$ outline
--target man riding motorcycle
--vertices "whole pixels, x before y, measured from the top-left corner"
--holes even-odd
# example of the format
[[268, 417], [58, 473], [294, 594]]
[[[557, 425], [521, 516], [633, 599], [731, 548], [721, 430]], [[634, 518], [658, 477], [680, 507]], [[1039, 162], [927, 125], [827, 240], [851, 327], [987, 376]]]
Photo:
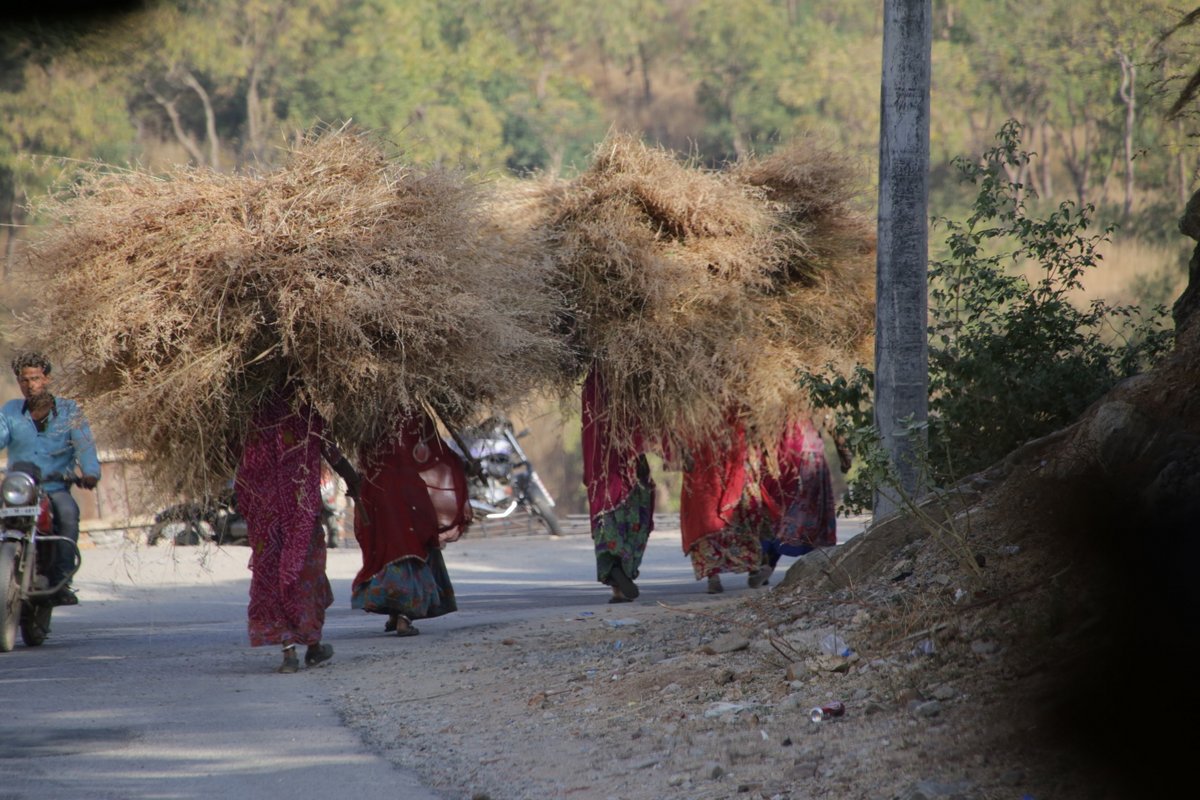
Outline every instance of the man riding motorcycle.
[[[51, 362], [38, 352], [27, 352], [12, 360], [12, 367], [24, 399], [13, 399], [0, 408], [0, 449], [7, 449], [9, 469], [16, 462], [28, 462], [38, 467], [44, 477], [43, 486], [50, 498], [56, 534], [78, 542], [80, 509], [61, 476], [75, 474], [77, 468], [83, 474], [79, 485], [93, 490], [101, 478], [101, 470], [90, 428], [78, 404], [71, 400], [55, 396], [49, 392]], [[51, 586], [69, 576], [74, 569], [74, 549], [63, 541], [57, 548], [57, 556], [49, 567], [47, 577]], [[75, 605], [79, 600], [67, 582], [51, 601], [56, 605]]]

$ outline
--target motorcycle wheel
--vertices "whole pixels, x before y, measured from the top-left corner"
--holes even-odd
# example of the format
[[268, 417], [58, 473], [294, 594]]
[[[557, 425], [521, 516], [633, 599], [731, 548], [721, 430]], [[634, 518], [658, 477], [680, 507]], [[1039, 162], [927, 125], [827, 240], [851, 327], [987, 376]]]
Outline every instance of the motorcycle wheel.
[[175, 521], [154, 523], [147, 537], [147, 544], [152, 546], [171, 542], [178, 546], [193, 546], [214, 539], [214, 533], [208, 523], [189, 521], [185, 522]]
[[563, 532], [559, 521], [551, 505], [538, 486], [534, 484], [529, 486], [528, 493], [531, 513], [542, 522], [552, 536], [562, 536]]
[[21, 614], [21, 595], [18, 552], [16, 543], [8, 542], [0, 546], [0, 579], [4, 584], [4, 593], [3, 604], [0, 608], [0, 652], [8, 652], [14, 649], [18, 624]]
[[26, 646], [34, 647], [43, 644], [50, 631], [50, 623], [53, 607], [47, 603], [41, 603], [27, 607], [21, 618], [20, 628], [22, 639]]

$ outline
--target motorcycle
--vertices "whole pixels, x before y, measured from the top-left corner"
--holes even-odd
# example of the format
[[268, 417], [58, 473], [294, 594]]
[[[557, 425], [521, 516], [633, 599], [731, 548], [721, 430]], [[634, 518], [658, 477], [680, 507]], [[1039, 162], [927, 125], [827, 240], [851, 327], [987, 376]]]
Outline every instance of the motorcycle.
[[518, 441], [529, 434], [528, 429], [515, 434], [509, 421], [498, 416], [477, 427], [465, 429], [460, 436], [461, 442], [450, 442], [451, 448], [474, 463], [469, 471], [468, 484], [470, 503], [478, 519], [491, 520], [506, 519], [520, 508], [540, 522], [552, 536], [562, 536], [562, 528], [554, 510], [555, 503]]
[[246, 522], [236, 509], [236, 496], [231, 486], [216, 496], [172, 505], [157, 513], [147, 536], [147, 544], [151, 546], [169, 542], [182, 546], [198, 545], [202, 542], [213, 542], [219, 545], [236, 544], [248, 544], [248, 528]]
[[327, 548], [336, 548], [340, 546], [339, 534], [340, 526], [340, 519], [344, 513], [338, 508], [337, 501], [339, 489], [339, 478], [331, 469], [323, 465], [320, 485], [321, 505], [319, 516], [319, 522], [326, 540]]
[[[76, 543], [65, 537], [54, 534], [50, 498], [40, 486], [44, 483], [38, 467], [21, 461], [5, 474], [0, 482], [0, 581], [4, 586], [4, 597], [0, 612], [0, 652], [10, 652], [14, 647], [18, 627], [25, 646], [40, 646], [49, 634], [51, 617], [54, 606], [53, 598], [70, 580], [81, 564], [80, 552]], [[74, 550], [74, 566], [63, 580], [51, 586], [43, 571], [44, 566], [52, 562], [59, 542], [68, 542]], [[69, 485], [80, 485], [80, 478], [65, 474], [60, 479]]]

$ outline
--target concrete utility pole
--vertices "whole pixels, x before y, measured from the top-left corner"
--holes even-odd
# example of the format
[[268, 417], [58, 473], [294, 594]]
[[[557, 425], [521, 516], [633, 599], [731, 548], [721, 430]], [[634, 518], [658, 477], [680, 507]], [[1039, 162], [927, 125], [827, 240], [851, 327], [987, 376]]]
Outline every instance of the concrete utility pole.
[[[921, 423], [927, 419], [928, 399], [927, 280], [928, 258], [928, 179], [931, 54], [931, 0], [885, 0], [881, 105], [875, 368], [875, 420], [887, 449], [898, 469], [904, 492], [920, 495], [919, 476], [912, 457], [917, 442], [895, 435], [907, 417]], [[876, 496], [874, 512], [876, 520], [898, 508], [897, 496], [883, 490]]]

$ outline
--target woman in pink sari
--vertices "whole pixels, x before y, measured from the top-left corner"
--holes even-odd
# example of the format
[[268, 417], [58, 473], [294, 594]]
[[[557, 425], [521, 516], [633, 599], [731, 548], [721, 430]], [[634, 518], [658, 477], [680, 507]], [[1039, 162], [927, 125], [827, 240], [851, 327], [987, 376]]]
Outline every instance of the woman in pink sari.
[[277, 671], [290, 674], [298, 671], [297, 645], [306, 644], [305, 664], [312, 667], [333, 657], [333, 646], [321, 642], [326, 607], [332, 604], [332, 591], [325, 573], [326, 556], [325, 539], [319, 520], [321, 506], [320, 481], [322, 456], [330, 462], [351, 488], [351, 497], [357, 486], [357, 476], [340, 453], [323, 439], [324, 419], [288, 391], [281, 391], [271, 398], [256, 415], [237, 470], [236, 487], [239, 511], [247, 521], [252, 570], [248, 622], [251, 647], [273, 644], [282, 646], [283, 660]]
[[653, 524], [655, 488], [642, 447], [641, 434], [634, 434], [632, 447], [622, 448], [614, 443], [604, 388], [597, 372], [592, 368], [585, 380], [582, 396], [582, 437], [584, 464], [584, 481], [588, 494], [590, 524], [597, 564], [597, 580], [613, 589], [609, 603], [630, 602], [640, 594], [635, 582]]
[[[761, 502], [748, 501], [747, 517], [759, 523], [763, 549], [763, 565], [758, 574], [751, 576], [750, 586], [765, 586], [782, 555], [799, 556], [818, 548], [836, 546], [836, 505], [831, 475], [826, 456], [825, 443], [820, 430], [810, 417], [802, 416], [790, 423], [781, 435], [776, 448], [779, 475], [764, 475], [761, 482]], [[851, 455], [843, 440], [835, 436], [842, 472], [850, 468]]]

